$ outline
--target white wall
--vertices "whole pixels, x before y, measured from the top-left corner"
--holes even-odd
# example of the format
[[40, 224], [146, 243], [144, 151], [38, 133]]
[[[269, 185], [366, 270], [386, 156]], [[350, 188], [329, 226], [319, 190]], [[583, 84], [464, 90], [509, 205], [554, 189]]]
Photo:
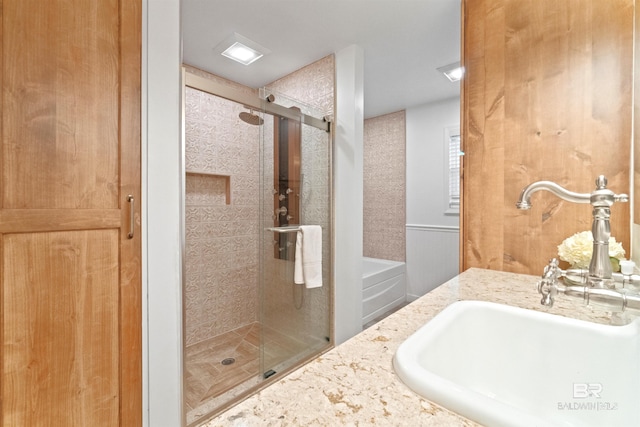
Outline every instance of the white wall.
[[143, 216], [143, 417], [144, 425], [154, 427], [173, 427], [183, 425], [181, 386], [182, 378], [181, 227], [182, 162], [181, 157], [181, 76], [180, 0], [143, 0], [142, 144]]
[[335, 141], [333, 162], [334, 174], [334, 306], [335, 313], [334, 326], [336, 345], [345, 341], [362, 330], [362, 265], [363, 243], [363, 136], [364, 116], [363, 77], [364, 55], [362, 48], [352, 45], [336, 53], [336, 116], [334, 132]]
[[409, 301], [416, 299], [459, 273], [459, 215], [444, 215], [448, 208], [447, 191], [447, 153], [445, 149], [445, 128], [460, 125], [460, 102], [458, 97], [446, 100], [406, 109], [406, 159], [407, 199], [406, 224], [407, 240], [407, 297]]

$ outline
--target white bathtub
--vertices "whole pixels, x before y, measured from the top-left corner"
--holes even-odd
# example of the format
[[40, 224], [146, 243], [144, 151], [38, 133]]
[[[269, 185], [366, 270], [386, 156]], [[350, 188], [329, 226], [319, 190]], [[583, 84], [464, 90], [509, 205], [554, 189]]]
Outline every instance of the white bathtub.
[[406, 284], [405, 263], [388, 260], [363, 257], [363, 325], [390, 310], [402, 304], [406, 301]]

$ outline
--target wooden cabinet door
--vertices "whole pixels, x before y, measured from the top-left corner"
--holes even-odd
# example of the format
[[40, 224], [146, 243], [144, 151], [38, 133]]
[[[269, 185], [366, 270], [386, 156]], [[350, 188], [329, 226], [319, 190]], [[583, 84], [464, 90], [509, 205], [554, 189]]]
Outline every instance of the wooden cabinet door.
[[0, 239], [1, 389], [0, 426], [141, 426], [141, 265], [140, 192], [140, 100], [141, 0], [0, 0], [2, 40], [2, 78], [0, 176]]

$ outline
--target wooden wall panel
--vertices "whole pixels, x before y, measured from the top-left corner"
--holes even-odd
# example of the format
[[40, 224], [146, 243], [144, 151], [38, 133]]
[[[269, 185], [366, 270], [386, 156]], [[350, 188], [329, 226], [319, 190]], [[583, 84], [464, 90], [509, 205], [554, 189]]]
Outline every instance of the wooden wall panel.
[[73, 0], [57, 1], [44, 8], [37, 0], [3, 2], [4, 27], [3, 38], [5, 57], [12, 59], [5, 74], [3, 121], [4, 143], [2, 157], [3, 182], [11, 184], [2, 187], [4, 208], [118, 208], [118, 186], [104, 185], [118, 180], [118, 149], [119, 97], [118, 87], [120, 46], [119, 41], [118, 0], [103, 0], [91, 3], [91, 7], [81, 8]]
[[119, 303], [119, 241], [118, 230], [104, 230], [5, 235], [3, 239], [3, 305], [4, 319], [3, 326], [5, 343], [2, 386], [3, 406], [12, 410], [5, 412], [4, 425], [116, 426], [119, 421], [118, 307]]
[[[463, 86], [463, 199], [461, 250], [461, 268], [478, 267], [525, 273], [538, 274], [549, 259], [557, 255], [557, 247], [568, 235], [591, 228], [591, 208], [587, 205], [576, 205], [561, 200], [547, 192], [536, 193], [532, 198], [533, 209], [521, 212], [514, 207], [523, 186], [538, 180], [551, 180], [573, 191], [590, 192], [595, 188], [594, 179], [601, 174], [607, 175], [610, 189], [618, 193], [630, 193], [631, 114], [633, 18], [634, 0], [580, 0], [561, 2], [553, 0], [470, 0], [464, 3], [464, 31], [463, 60], [466, 70]], [[612, 234], [629, 249], [629, 204], [620, 204], [612, 207]]]

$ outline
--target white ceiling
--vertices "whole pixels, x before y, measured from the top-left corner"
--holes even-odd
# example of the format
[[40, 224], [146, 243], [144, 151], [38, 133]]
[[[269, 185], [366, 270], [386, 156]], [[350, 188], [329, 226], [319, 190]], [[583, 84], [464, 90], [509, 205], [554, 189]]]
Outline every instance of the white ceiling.
[[[353, 44], [361, 46], [364, 51], [364, 74], [365, 118], [372, 117], [443, 99], [459, 96], [459, 84], [449, 82], [435, 69], [460, 60], [460, 0], [182, 0], [183, 59], [185, 63], [254, 88], [262, 87], [304, 66]], [[272, 52], [247, 67], [213, 52], [213, 48], [236, 32], [269, 49]]]

